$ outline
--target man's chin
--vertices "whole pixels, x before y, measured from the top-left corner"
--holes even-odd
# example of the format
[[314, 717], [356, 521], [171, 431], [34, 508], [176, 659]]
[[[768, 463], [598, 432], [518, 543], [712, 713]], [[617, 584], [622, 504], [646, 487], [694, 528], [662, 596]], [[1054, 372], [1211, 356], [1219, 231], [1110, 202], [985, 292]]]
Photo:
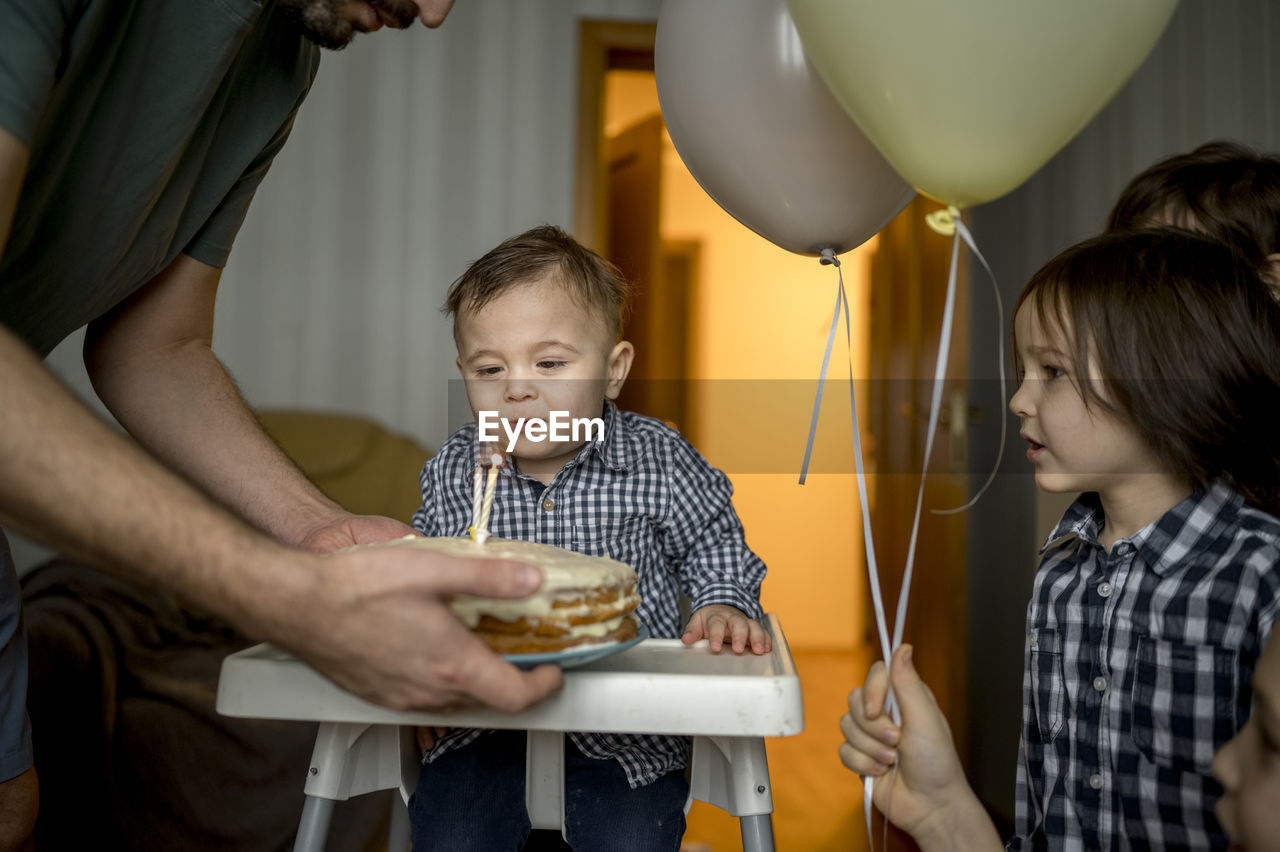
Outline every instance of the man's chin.
[[285, 13], [297, 26], [304, 37], [321, 48], [336, 51], [341, 50], [351, 43], [357, 33], [374, 31], [385, 24], [401, 28], [408, 27], [416, 16], [417, 6], [408, 0], [288, 0], [281, 3]]
[[306, 30], [302, 31], [305, 38], [320, 47], [332, 51], [340, 51], [350, 44], [355, 34], [354, 27], [343, 36], [339, 36], [332, 33], [314, 33]]

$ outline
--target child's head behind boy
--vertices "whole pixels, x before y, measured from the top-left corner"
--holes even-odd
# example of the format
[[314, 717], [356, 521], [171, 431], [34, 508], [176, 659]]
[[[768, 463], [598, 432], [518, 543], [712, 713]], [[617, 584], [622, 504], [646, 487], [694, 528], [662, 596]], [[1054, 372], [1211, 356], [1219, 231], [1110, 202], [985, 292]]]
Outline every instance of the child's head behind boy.
[[[1274, 427], [1274, 404], [1280, 396], [1280, 309], [1251, 265], [1225, 245], [1177, 228], [1106, 234], [1065, 251], [1039, 271], [1026, 286], [1015, 309], [1014, 340], [1021, 383], [1009, 406], [1020, 418], [1039, 486], [1050, 491], [1097, 491], [1103, 501], [1109, 541], [1134, 533], [1196, 489], [1222, 479], [1254, 504], [1274, 514], [1280, 511], [1280, 459]], [[1126, 515], [1138, 526], [1128, 529]]]
[[[568, 412], [567, 419], [602, 417], [605, 400], [616, 399], [630, 370], [634, 349], [620, 336], [629, 296], [628, 286], [617, 268], [555, 226], [540, 226], [506, 240], [473, 263], [450, 289], [444, 311], [453, 316], [457, 361], [474, 415], [491, 410], [514, 425], [522, 418], [550, 419], [551, 412]], [[585, 428], [577, 441], [532, 441], [522, 434], [512, 452], [520, 471], [548, 484], [585, 443]]]
[[1111, 210], [1107, 225], [1108, 231], [1158, 225], [1172, 225], [1200, 232], [1231, 246], [1247, 258], [1280, 296], [1280, 157], [1255, 151], [1233, 141], [1217, 141], [1198, 146], [1195, 150], [1158, 161], [1130, 181]]

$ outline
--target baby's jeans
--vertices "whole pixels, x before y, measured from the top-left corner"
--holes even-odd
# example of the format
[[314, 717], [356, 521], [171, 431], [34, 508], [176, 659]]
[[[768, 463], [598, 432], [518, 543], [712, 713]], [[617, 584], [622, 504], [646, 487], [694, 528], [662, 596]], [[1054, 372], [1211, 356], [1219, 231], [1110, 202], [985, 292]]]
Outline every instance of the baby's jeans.
[[[416, 791], [409, 803], [414, 852], [518, 852], [532, 831], [525, 806], [526, 736], [524, 731], [490, 731], [464, 747], [445, 753], [422, 768]], [[565, 838], [575, 852], [678, 852], [685, 827], [684, 809], [689, 787], [682, 770], [670, 773], [647, 785], [632, 790], [618, 761], [585, 757], [566, 735], [565, 740]]]

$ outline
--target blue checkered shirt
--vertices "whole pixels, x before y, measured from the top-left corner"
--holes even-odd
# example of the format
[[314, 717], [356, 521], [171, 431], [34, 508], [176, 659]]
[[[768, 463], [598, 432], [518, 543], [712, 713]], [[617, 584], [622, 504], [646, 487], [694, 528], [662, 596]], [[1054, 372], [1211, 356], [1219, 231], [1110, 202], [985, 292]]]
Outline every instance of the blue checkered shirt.
[[[690, 599], [693, 610], [713, 604], [728, 604], [760, 620], [759, 592], [766, 566], [745, 544], [743, 527], [731, 503], [732, 487], [727, 477], [708, 463], [678, 432], [654, 419], [616, 409], [606, 403], [604, 437], [588, 444], [547, 485], [506, 465], [500, 472], [489, 524], [490, 532], [499, 537], [529, 540], [626, 562], [636, 571], [641, 602], [636, 613], [656, 638], [678, 638], [683, 631], [679, 609], [681, 591]], [[470, 522], [476, 443], [476, 424], [468, 424], [453, 434], [420, 473], [423, 505], [413, 517], [413, 526], [428, 536], [465, 535]], [[588, 757], [619, 760], [633, 789], [687, 765], [690, 745], [687, 737], [570, 733], [573, 742]], [[471, 729], [451, 730], [426, 757], [428, 762], [446, 751], [468, 744], [483, 732]]]
[[1023, 692], [1023, 727], [1017, 776], [1016, 835], [1010, 850], [1224, 850], [1229, 842], [1211, 810], [1223, 791], [1210, 775], [1212, 757], [1246, 721], [1251, 709], [1253, 671], [1280, 604], [1280, 520], [1243, 504], [1241, 497], [1221, 484], [1189, 496], [1149, 526], [1105, 551], [1097, 539], [1105, 521], [1096, 494], [1085, 494], [1067, 511], [1045, 545], [1028, 612]]

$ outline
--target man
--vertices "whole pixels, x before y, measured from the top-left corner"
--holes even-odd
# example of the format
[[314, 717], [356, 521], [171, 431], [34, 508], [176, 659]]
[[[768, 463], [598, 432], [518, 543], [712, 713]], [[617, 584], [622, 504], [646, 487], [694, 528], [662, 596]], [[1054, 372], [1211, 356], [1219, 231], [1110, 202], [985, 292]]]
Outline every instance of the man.
[[[251, 635], [287, 647], [349, 691], [392, 708], [439, 708], [480, 701], [514, 713], [545, 696], [562, 682], [554, 666], [521, 673], [489, 652], [450, 614], [442, 598], [456, 592], [520, 597], [542, 582], [536, 569], [516, 564], [466, 565], [438, 556], [397, 550], [318, 555], [347, 545], [397, 537], [411, 530], [391, 519], [353, 516], [320, 494], [262, 432], [211, 349], [213, 310], [219, 275], [253, 193], [286, 138], [318, 67], [317, 45], [340, 49], [358, 32], [442, 23], [454, 0], [0, 0], [0, 295], [0, 524], [47, 543], [79, 561], [162, 587], [209, 610]], [[34, 821], [37, 799], [24, 706], [26, 662], [15, 573], [0, 535], [0, 850], [20, 848]], [[39, 361], [68, 333], [87, 322], [84, 359], [96, 392], [133, 440], [123, 436], [83, 408]]]

